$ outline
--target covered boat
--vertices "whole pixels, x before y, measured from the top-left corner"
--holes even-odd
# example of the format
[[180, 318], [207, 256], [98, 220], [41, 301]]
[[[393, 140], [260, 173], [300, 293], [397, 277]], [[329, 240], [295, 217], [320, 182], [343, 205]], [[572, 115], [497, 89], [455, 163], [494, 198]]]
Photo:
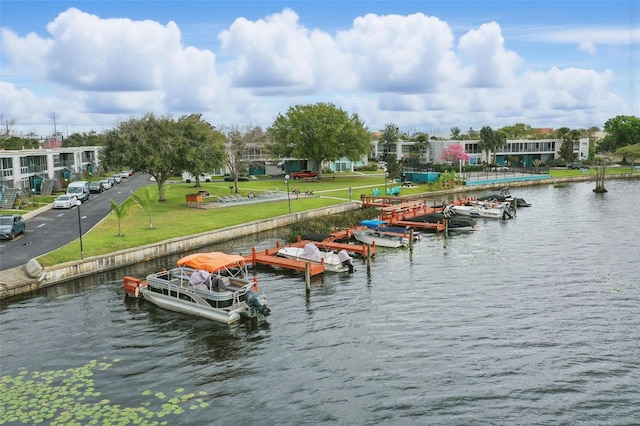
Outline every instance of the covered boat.
[[476, 218], [509, 219], [514, 218], [514, 213], [509, 202], [500, 202], [478, 201], [473, 202], [469, 202], [464, 205], [457, 205], [451, 206], [456, 215], [469, 216]]
[[447, 229], [450, 231], [473, 231], [479, 229], [479, 228], [475, 220], [469, 216], [458, 216], [453, 209], [453, 205], [447, 205], [442, 212], [435, 212], [410, 218], [410, 221], [428, 223], [442, 223], [446, 218], [447, 222]]
[[264, 295], [258, 293], [257, 281], [249, 279], [246, 261], [243, 256], [216, 252], [190, 254], [177, 261], [177, 267], [150, 274], [143, 280], [128, 276], [124, 276], [124, 289], [127, 296], [142, 298], [160, 307], [170, 310], [203, 317], [212, 320], [229, 324], [237, 321], [242, 317], [263, 319], [271, 313]]
[[517, 207], [529, 207], [532, 205], [526, 202], [523, 198], [514, 197], [511, 193], [510, 188], [506, 187], [507, 188], [501, 188], [499, 194], [491, 194], [487, 196], [479, 197], [478, 196], [478, 200], [483, 201], [487, 201], [508, 202]]
[[370, 245], [374, 244], [378, 247], [386, 247], [395, 248], [408, 246], [409, 242], [409, 238], [372, 229], [354, 229], [353, 234], [354, 238], [360, 242]]
[[297, 247], [284, 247], [278, 250], [277, 255], [283, 257], [291, 259], [307, 261], [323, 264], [326, 271], [337, 272], [353, 272], [354, 270], [351, 257], [346, 250], [341, 250], [337, 253], [330, 251], [321, 251], [313, 242], [308, 242], [303, 248]]
[[[406, 238], [410, 238], [410, 234], [407, 227], [401, 226], [390, 226], [388, 222], [383, 220], [377, 219], [367, 219], [361, 221], [359, 225], [365, 226], [368, 228], [388, 234], [402, 237]], [[418, 232], [414, 232], [413, 237], [414, 241], [421, 240], [422, 234]]]

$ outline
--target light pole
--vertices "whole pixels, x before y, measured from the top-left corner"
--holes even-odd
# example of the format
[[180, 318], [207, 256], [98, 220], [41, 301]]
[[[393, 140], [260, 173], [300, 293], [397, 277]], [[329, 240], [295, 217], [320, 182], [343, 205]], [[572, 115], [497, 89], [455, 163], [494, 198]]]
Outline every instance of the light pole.
[[287, 192], [288, 202], [289, 214], [291, 214], [291, 204], [289, 188], [289, 181], [290, 177], [287, 173], [284, 177], [286, 185], [287, 185]]
[[386, 196], [387, 194], [387, 167], [385, 167], [384, 170], [384, 185], [385, 191], [383, 195]]
[[81, 259], [83, 259], [83, 248], [82, 233], [81, 220], [81, 216], [80, 207], [82, 203], [79, 199], [78, 201], [77, 199], [76, 204], [78, 215], [79, 236], [80, 246], [80, 251]]

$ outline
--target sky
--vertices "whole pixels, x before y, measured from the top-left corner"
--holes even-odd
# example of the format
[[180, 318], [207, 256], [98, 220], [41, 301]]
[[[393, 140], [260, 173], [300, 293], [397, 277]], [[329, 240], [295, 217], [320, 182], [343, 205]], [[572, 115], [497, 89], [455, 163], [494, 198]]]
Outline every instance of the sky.
[[123, 121], [149, 113], [174, 116], [197, 113], [217, 128], [252, 125], [268, 128], [278, 116], [293, 106], [329, 102], [351, 114], [357, 114], [371, 132], [392, 124], [407, 133], [448, 134], [453, 126], [465, 131], [489, 126], [494, 129], [521, 123], [537, 128], [602, 128], [607, 120], [619, 115], [640, 116], [640, 2], [636, 0], [584, 1], [424, 1], [169, 1], [66, 1], [0, 0], [0, 101], [3, 130], [9, 125], [16, 136], [33, 132], [44, 137], [56, 131], [65, 134], [109, 130]]

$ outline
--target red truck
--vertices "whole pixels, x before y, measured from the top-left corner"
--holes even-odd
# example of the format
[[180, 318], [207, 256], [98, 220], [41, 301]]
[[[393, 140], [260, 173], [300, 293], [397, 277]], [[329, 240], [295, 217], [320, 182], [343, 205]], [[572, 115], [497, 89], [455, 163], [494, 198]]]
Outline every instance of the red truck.
[[290, 178], [297, 180], [302, 178], [304, 179], [308, 179], [312, 178], [315, 179], [318, 177], [318, 173], [316, 171], [306, 170], [300, 170], [302, 171], [291, 172], [290, 174]]

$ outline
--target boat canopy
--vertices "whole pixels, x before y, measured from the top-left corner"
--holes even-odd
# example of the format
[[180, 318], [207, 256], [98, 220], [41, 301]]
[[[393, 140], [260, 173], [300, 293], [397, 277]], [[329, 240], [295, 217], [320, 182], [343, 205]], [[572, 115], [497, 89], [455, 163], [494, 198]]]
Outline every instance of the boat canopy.
[[215, 272], [224, 268], [241, 268], [245, 263], [245, 258], [240, 255], [229, 254], [220, 252], [209, 252], [205, 253], [196, 253], [183, 257], [177, 261], [178, 266], [183, 267], [189, 267], [200, 270], [205, 270], [211, 272]]
[[366, 220], [362, 220], [360, 223], [361, 225], [366, 226], [370, 228], [376, 228], [382, 225], [388, 225], [388, 222], [382, 220], [376, 219], [370, 219]]

